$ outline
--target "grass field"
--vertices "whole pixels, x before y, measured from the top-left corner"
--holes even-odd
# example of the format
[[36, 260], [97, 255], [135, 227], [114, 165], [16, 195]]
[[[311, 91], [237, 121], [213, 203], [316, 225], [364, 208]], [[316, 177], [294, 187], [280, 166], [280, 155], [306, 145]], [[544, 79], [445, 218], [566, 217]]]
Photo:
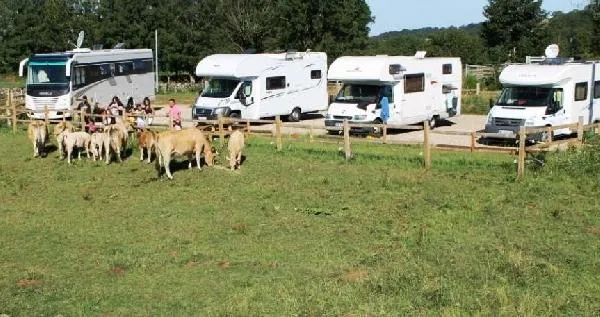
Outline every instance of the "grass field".
[[597, 174], [582, 178], [565, 173], [530, 173], [525, 181], [516, 183], [513, 156], [433, 152], [433, 171], [423, 171], [418, 148], [354, 144], [355, 159], [345, 164], [336, 145], [287, 143], [279, 154], [269, 140], [251, 138], [241, 172], [206, 167], [203, 171], [177, 169], [174, 181], [158, 180], [152, 165], [138, 162], [138, 152], [123, 163], [107, 166], [83, 160], [70, 167], [54, 153], [43, 159], [33, 159], [24, 133], [0, 133], [0, 313], [16, 316], [136, 316], [143, 315], [188, 316], [306, 316], [499, 315], [503, 316], [564, 315], [596, 315], [600, 310], [600, 227]]

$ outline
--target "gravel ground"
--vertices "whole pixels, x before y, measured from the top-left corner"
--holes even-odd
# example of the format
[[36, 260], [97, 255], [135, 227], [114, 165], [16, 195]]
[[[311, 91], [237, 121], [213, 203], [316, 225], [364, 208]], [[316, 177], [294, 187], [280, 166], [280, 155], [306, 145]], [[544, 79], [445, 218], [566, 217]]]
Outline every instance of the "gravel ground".
[[[483, 130], [485, 124], [486, 116], [482, 115], [463, 115], [443, 121], [434, 131], [447, 131], [470, 132], [479, 131]], [[308, 125], [314, 127], [312, 130], [313, 135], [324, 135], [328, 133], [324, 128], [324, 120], [322, 116], [318, 114], [304, 115], [303, 120], [297, 123], [285, 122], [282, 131], [285, 135], [294, 133], [301, 134], [308, 134], [308, 129], [302, 128], [294, 128], [295, 125]], [[432, 133], [431, 138], [432, 145], [438, 144], [470, 146], [470, 136], [448, 135], [441, 135]], [[402, 142], [423, 142], [423, 131], [403, 131], [392, 130], [388, 132], [388, 140]], [[184, 121], [191, 120], [191, 111], [189, 107], [182, 106]], [[265, 124], [252, 127], [257, 130], [273, 130], [275, 125], [269, 124]], [[164, 118], [155, 118], [156, 124], [166, 124], [168, 121]], [[166, 109], [164, 108], [157, 111], [157, 115], [166, 115]], [[194, 123], [188, 122], [184, 122], [184, 127], [192, 127]]]

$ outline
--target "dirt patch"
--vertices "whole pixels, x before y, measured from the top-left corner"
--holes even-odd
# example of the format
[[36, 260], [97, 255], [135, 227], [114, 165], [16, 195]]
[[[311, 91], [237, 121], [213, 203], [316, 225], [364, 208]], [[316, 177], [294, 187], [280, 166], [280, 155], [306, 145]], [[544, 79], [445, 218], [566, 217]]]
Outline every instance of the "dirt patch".
[[37, 289], [41, 287], [42, 283], [42, 281], [41, 280], [33, 279], [22, 279], [17, 282], [17, 283], [20, 287], [25, 288], [30, 288]]
[[226, 269], [231, 267], [231, 263], [228, 261], [221, 261], [217, 263], [218, 266], [223, 269]]
[[178, 252], [176, 251], [171, 251], [167, 254], [171, 257], [178, 257]]
[[231, 227], [232, 230], [239, 233], [244, 234], [246, 234], [247, 229], [247, 225], [243, 223], [238, 223], [240, 224], [233, 224]]
[[342, 277], [342, 278], [345, 282], [354, 283], [363, 281], [368, 279], [368, 273], [366, 270], [358, 269], [352, 269], [347, 271], [346, 271]]
[[589, 227], [591, 228], [587, 228], [584, 230], [588, 233], [596, 234], [600, 234], [600, 227]]
[[114, 276], [118, 278], [122, 278], [125, 274], [125, 268], [121, 266], [116, 266], [112, 268], [111, 267], [110, 273], [114, 275]]
[[199, 262], [191, 260], [187, 262], [184, 266], [184, 267], [188, 268], [195, 267], [199, 265]]

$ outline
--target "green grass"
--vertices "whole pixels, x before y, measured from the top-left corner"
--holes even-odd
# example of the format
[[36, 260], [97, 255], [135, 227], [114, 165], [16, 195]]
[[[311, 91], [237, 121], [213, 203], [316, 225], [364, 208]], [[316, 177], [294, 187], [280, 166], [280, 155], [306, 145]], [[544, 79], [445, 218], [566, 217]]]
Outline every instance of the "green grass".
[[25, 87], [25, 78], [23, 77], [19, 77], [13, 74], [3, 74], [5, 75], [0, 75], [0, 88], [21, 88]]
[[463, 95], [462, 102], [461, 110], [463, 114], [475, 114], [484, 115], [488, 114], [490, 109], [489, 104], [489, 99], [496, 100], [499, 92], [495, 91], [483, 91], [478, 95]]
[[186, 91], [184, 92], [172, 92], [164, 93], [162, 92], [156, 95], [155, 104], [158, 105], [167, 105], [170, 98], [176, 99], [176, 103], [183, 105], [189, 105], [193, 104], [196, 100], [198, 96], [198, 91]]
[[593, 315], [600, 311], [600, 227], [597, 177], [584, 178], [560, 174], [530, 174], [524, 182], [516, 183], [513, 156], [433, 152], [433, 170], [423, 171], [419, 148], [354, 144], [354, 159], [346, 164], [335, 145], [285, 142], [283, 152], [276, 152], [270, 140], [251, 138], [244, 154], [247, 158], [238, 173], [210, 167], [202, 171], [182, 169], [175, 171], [173, 181], [157, 180], [153, 166], [138, 162], [137, 153], [123, 163], [107, 166], [83, 160], [70, 167], [53, 153], [43, 159], [33, 159], [24, 133], [12, 134], [0, 131], [0, 264], [0, 312], [13, 316], [128, 316], [151, 315], [180, 316], [284, 316], [523, 315]]

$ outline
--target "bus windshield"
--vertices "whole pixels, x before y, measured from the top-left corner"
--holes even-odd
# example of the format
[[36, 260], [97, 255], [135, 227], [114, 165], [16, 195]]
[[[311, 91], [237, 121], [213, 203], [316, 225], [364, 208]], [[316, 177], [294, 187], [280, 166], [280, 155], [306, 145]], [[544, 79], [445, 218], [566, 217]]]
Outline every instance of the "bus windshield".
[[202, 92], [200, 96], [202, 97], [215, 98], [226, 98], [231, 96], [234, 90], [238, 85], [240, 81], [236, 79], [210, 79], [206, 88]]
[[552, 102], [556, 102], [558, 95], [562, 95], [562, 89], [558, 89], [541, 87], [519, 86], [521, 87], [505, 87], [502, 91], [497, 104], [503, 106], [537, 107], [546, 106], [550, 105]]
[[340, 102], [351, 102], [349, 103], [367, 102], [376, 103], [377, 101], [381, 86], [364, 84], [345, 84], [339, 92], [335, 100], [335, 101]]
[[66, 69], [65, 62], [39, 62], [30, 62], [28, 66], [27, 84], [62, 84], [60, 85], [68, 84], [68, 80], [66, 76]]

